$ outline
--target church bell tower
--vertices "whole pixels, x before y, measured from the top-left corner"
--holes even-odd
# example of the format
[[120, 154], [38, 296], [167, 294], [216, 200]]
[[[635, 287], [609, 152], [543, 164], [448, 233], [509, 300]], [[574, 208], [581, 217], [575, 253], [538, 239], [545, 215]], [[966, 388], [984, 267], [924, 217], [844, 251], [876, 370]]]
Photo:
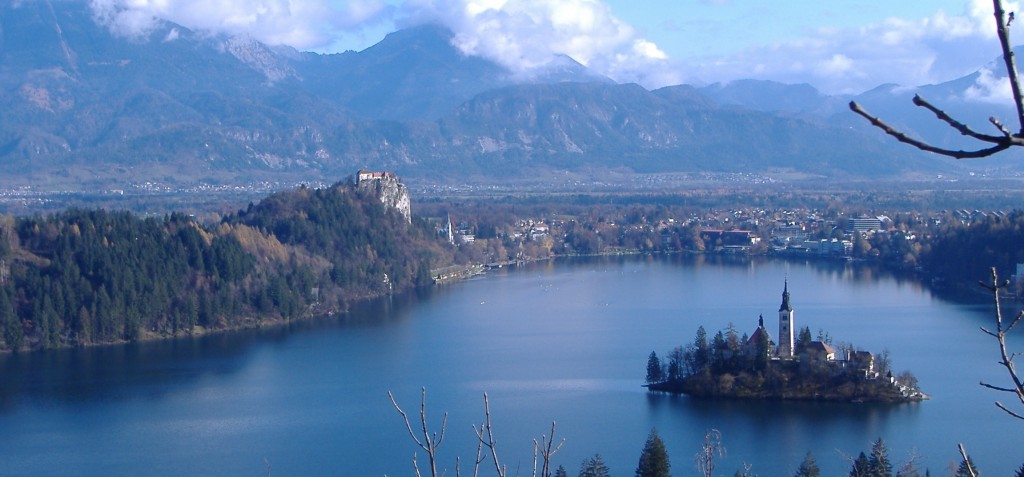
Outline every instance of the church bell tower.
[[784, 290], [782, 296], [782, 303], [779, 310], [779, 332], [778, 355], [781, 358], [794, 357], [794, 336], [793, 309], [790, 303], [790, 295], [788, 291], [788, 279], [784, 286]]

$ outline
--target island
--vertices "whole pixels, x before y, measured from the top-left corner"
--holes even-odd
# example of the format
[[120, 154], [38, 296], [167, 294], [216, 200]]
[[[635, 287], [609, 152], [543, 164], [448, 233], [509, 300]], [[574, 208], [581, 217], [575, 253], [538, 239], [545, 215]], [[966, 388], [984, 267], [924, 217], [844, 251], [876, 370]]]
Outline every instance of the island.
[[822, 331], [815, 340], [807, 326], [797, 331], [787, 281], [784, 286], [779, 314], [779, 343], [775, 342], [764, 324], [763, 314], [758, 320], [758, 327], [749, 335], [740, 336], [733, 325], [709, 338], [703, 327], [698, 328], [693, 343], [670, 350], [666, 364], [652, 351], [648, 359], [646, 388], [650, 391], [684, 394], [699, 397], [787, 400], [844, 401], [849, 402], [907, 402], [924, 400], [929, 397], [918, 388], [917, 380], [909, 371], [893, 375], [887, 350], [876, 357], [873, 353], [857, 349], [851, 344], [833, 346], [831, 337]]

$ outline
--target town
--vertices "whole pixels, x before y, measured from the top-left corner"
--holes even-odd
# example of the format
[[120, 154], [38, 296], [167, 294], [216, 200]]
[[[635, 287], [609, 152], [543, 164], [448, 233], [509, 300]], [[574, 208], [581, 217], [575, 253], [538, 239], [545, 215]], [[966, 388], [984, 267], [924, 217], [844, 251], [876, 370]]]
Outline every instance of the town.
[[[997, 239], [990, 235], [1023, 219], [1019, 212], [1009, 213], [999, 209], [981, 210], [948, 209], [924, 212], [837, 206], [817, 207], [753, 207], [705, 208], [661, 203], [603, 204], [596, 197], [558, 203], [549, 202], [478, 202], [459, 200], [416, 203], [414, 213], [434, 223], [435, 230], [457, 246], [463, 263], [496, 264], [543, 259], [558, 256], [670, 252], [692, 252], [748, 256], [773, 256], [799, 259], [877, 262], [892, 270], [928, 275], [928, 280], [938, 286], [959, 282], [972, 284], [983, 276], [995, 264], [1004, 276], [1022, 276], [1017, 263], [1007, 257], [968, 255], [963, 250], [966, 231], [986, 235], [972, 240], [989, 241]], [[978, 275], [965, 276], [962, 270], [974, 270]]]

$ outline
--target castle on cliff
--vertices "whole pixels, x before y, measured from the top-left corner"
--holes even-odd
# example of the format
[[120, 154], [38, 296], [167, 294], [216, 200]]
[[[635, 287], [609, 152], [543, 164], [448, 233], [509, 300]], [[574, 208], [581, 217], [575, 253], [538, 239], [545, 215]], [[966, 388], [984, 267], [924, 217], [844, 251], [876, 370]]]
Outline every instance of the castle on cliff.
[[411, 203], [408, 190], [393, 172], [358, 170], [355, 179], [356, 189], [372, 191], [378, 196], [385, 207], [396, 210], [405, 218], [406, 222], [411, 223]]

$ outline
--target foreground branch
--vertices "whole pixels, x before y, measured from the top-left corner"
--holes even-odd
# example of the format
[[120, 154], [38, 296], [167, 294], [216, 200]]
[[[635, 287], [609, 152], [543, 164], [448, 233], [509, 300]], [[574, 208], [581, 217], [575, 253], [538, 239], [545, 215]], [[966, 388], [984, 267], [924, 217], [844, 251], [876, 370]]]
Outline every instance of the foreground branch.
[[[429, 459], [430, 473], [431, 477], [438, 477], [436, 457], [437, 449], [443, 441], [446, 428], [447, 418], [447, 413], [444, 413], [440, 433], [431, 433], [429, 430], [426, 417], [426, 392], [425, 388], [421, 388], [421, 396], [420, 419], [422, 438], [418, 437], [412, 426], [407, 414], [397, 403], [390, 390], [388, 396], [397, 412], [401, 415], [406, 425], [408, 433], [415, 443], [427, 453]], [[415, 453], [412, 460], [415, 474], [419, 477], [420, 473]]]
[[[1000, 359], [999, 364], [1005, 368], [1013, 386], [1009, 388], [994, 385], [980, 381], [982, 386], [995, 390], [1012, 393], [1016, 396], [1021, 405], [1024, 406], [1024, 383], [1016, 371], [1014, 360], [1015, 354], [1009, 352], [1006, 343], [1006, 334], [1018, 324], [1024, 316], [1024, 311], [1018, 313], [1014, 319], [1010, 321], [1008, 325], [1004, 323], [999, 295], [1001, 289], [1009, 285], [1009, 281], [999, 282], [995, 266], [991, 270], [991, 285], [982, 282], [978, 283], [992, 293], [995, 310], [995, 330], [991, 331], [982, 326], [981, 330], [996, 339], [1000, 353]], [[1024, 415], [1010, 409], [997, 400], [994, 405], [1011, 416], [1019, 419], [1024, 420]]]
[[973, 150], [956, 150], [939, 147], [911, 137], [869, 113], [858, 103], [852, 101], [848, 104], [852, 111], [865, 118], [873, 125], [898, 140], [924, 151], [959, 159], [980, 158], [990, 156], [1014, 146], [1024, 146], [1024, 104], [1013, 52], [1010, 41], [1008, 26], [1001, 0], [993, 0], [993, 8], [997, 29], [997, 33], [1002, 51], [1008, 79], [1010, 83], [1020, 129], [1018, 133], [1013, 134], [1000, 121], [993, 117], [989, 120], [1002, 134], [998, 136], [983, 134], [974, 130], [952, 117], [942, 109], [936, 107], [916, 94], [913, 100], [915, 105], [929, 110], [940, 120], [946, 123], [961, 134], [991, 145]]
[[911, 137], [867, 112], [863, 107], [854, 101], [849, 102], [850, 109], [868, 120], [872, 124], [899, 141], [913, 146], [921, 150], [960, 159], [981, 158], [986, 157], [1007, 149], [1014, 145], [1024, 145], [1024, 140], [1015, 136], [990, 136], [978, 133], [959, 122], [952, 119], [947, 113], [932, 106], [919, 96], [915, 96], [915, 103], [922, 107], [927, 103], [940, 119], [947, 118], [946, 122], [951, 124], [963, 134], [985, 142], [994, 143], [994, 146], [971, 151], [946, 149], [931, 145], [923, 141]]
[[496, 443], [493, 435], [490, 416], [488, 395], [484, 392], [485, 423], [478, 429], [474, 424], [473, 429], [478, 439], [479, 444], [486, 447], [490, 450], [492, 459], [493, 460], [498, 477], [506, 477], [507, 473], [507, 468], [500, 464], [496, 449]]
[[553, 446], [555, 439], [556, 424], [553, 420], [551, 427], [550, 441], [542, 434], [540, 442], [534, 439], [534, 475], [536, 475], [537, 459], [539, 453], [542, 461], [541, 473], [541, 477], [551, 477], [551, 459], [561, 448], [566, 440], [560, 441], [557, 446]]

